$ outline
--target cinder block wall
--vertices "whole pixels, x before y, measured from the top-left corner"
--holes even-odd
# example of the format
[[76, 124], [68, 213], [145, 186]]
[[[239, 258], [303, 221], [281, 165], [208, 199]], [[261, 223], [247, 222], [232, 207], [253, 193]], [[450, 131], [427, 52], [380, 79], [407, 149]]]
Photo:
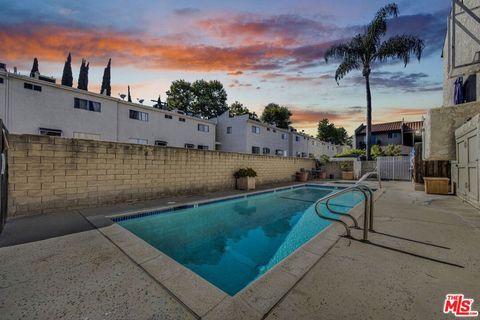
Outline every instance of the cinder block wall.
[[244, 154], [138, 145], [31, 135], [16, 135], [10, 134], [9, 142], [9, 216], [27, 215], [106, 205], [131, 201], [140, 201], [173, 194], [233, 189], [235, 185], [233, 174], [238, 168], [251, 167], [258, 173], [257, 181], [258, 185], [276, 182], [291, 181], [294, 173], [302, 168], [309, 170], [315, 167], [314, 160], [285, 157], [269, 156], [257, 156]]

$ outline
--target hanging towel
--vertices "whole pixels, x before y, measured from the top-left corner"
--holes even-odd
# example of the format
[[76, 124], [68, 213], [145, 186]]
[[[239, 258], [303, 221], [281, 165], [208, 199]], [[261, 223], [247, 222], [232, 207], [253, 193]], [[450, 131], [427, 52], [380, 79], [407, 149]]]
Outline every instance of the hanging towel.
[[454, 85], [454, 104], [460, 104], [464, 102], [463, 87], [463, 77], [460, 77], [456, 79]]

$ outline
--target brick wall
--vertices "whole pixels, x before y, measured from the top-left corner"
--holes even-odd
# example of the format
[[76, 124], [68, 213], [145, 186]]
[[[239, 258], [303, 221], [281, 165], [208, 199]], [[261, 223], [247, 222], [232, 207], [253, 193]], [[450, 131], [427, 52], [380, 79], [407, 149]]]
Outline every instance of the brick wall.
[[210, 191], [234, 188], [233, 172], [242, 167], [251, 167], [257, 171], [257, 185], [291, 180], [294, 173], [302, 168], [309, 170], [315, 166], [314, 160], [271, 156], [260, 156], [214, 151], [192, 150], [73, 139], [31, 135], [9, 135], [9, 216], [27, 215], [106, 205], [130, 201], [138, 201], [157, 198], [165, 195], [182, 193]]

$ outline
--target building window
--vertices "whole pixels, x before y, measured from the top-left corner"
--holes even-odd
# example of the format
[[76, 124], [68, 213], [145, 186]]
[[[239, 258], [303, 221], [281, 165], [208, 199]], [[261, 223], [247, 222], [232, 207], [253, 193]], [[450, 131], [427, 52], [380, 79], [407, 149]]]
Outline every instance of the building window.
[[263, 150], [263, 154], [270, 154], [270, 149], [265, 147], [266, 148], [263, 148], [262, 152]]
[[268, 128], [267, 127], [267, 131], [270, 131], [272, 129]]
[[133, 119], [147, 122], [148, 120], [148, 113], [143, 112], [135, 110], [129, 110], [129, 115], [130, 119]]
[[254, 146], [252, 146], [252, 154], [260, 154], [260, 147]]
[[306, 158], [307, 156], [308, 155], [304, 152], [302, 152], [301, 155], [301, 157]]
[[226, 132], [227, 134], [231, 134], [232, 132], [232, 127], [230, 126], [226, 128]]
[[207, 132], [209, 132], [209, 126], [204, 124], [198, 124], [198, 131]]
[[130, 143], [146, 145], [148, 144], [148, 140], [147, 139], [131, 138], [129, 140]]
[[276, 155], [283, 156], [285, 154], [284, 150], [279, 149], [278, 148], [275, 152]]
[[55, 136], [62, 136], [62, 130], [57, 129], [43, 128], [39, 128], [39, 133], [40, 135]]
[[281, 134], [281, 139], [284, 140], [288, 139], [287, 138], [287, 135], [284, 133]]
[[3, 84], [4, 83], [4, 79], [0, 77], [0, 84]]
[[172, 116], [167, 114], [165, 114], [165, 118], [168, 119], [172, 119]]
[[158, 146], [167, 146], [168, 143], [166, 141], [156, 140], [155, 141], [155, 145]]
[[300, 137], [299, 136], [295, 136], [295, 141], [298, 142], [300, 141]]
[[74, 108], [79, 109], [81, 109], [96, 112], [101, 112], [101, 103], [87, 100], [78, 98], [74, 98]]
[[189, 144], [187, 143], [183, 146], [186, 148], [191, 149], [195, 148], [195, 145], [193, 144]]
[[201, 150], [207, 150], [210, 148], [206, 145], [198, 145], [197, 148]]
[[395, 132], [392, 132], [388, 133], [388, 138], [391, 139], [395, 139], [399, 137], [399, 133]]
[[86, 133], [78, 132], [74, 132], [73, 134], [73, 138], [79, 139], [96, 140], [100, 140], [100, 134]]
[[42, 91], [42, 87], [40, 86], [29, 83], [24, 83], [24, 88], [27, 89], [41, 92]]
[[187, 120], [184, 118], [179, 118], [180, 123], [181, 122], [185, 122]]
[[260, 134], [260, 128], [255, 126], [252, 126], [252, 133]]

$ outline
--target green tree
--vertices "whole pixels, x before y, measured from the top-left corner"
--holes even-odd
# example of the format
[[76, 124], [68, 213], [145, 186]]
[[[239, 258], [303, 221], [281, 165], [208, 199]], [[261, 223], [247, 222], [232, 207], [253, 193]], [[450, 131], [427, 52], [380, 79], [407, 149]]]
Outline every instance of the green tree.
[[193, 82], [191, 87], [194, 94], [193, 109], [195, 115], [200, 116], [207, 119], [214, 118], [228, 110], [227, 99], [227, 94], [222, 83], [216, 80], [208, 81], [202, 80], [198, 80]]
[[175, 109], [180, 110], [186, 113], [193, 114], [193, 104], [195, 96], [192, 88], [191, 83], [184, 80], [177, 80], [172, 82], [170, 89], [166, 92], [167, 98], [167, 105], [169, 110], [173, 110]]
[[288, 127], [291, 123], [290, 118], [292, 114], [287, 107], [283, 106], [278, 106], [280, 105], [274, 103], [270, 103], [265, 107], [261, 116], [261, 120], [266, 123], [273, 125], [279, 128], [288, 129]]
[[248, 108], [246, 107], [241, 103], [237, 101], [236, 101], [230, 105], [229, 110], [231, 116], [239, 116], [243, 115], [248, 114], [250, 119], [259, 121], [257, 114], [254, 112], [250, 112]]
[[351, 144], [351, 137], [349, 137], [347, 131], [342, 127], [337, 128], [333, 123], [330, 123], [328, 119], [325, 118], [318, 122], [318, 129], [317, 138], [323, 141], [329, 142], [334, 144], [341, 145]]
[[198, 80], [192, 83], [182, 80], [177, 80], [171, 83], [170, 89], [166, 92], [168, 109], [171, 110], [177, 109], [185, 112], [186, 113], [205, 118], [214, 118], [228, 110], [227, 99], [227, 94], [221, 82], [214, 80], [212, 81]]
[[105, 92], [107, 96], [111, 96], [111, 58], [110, 58], [106, 67], [104, 70], [103, 78], [102, 80], [102, 84], [100, 92], [100, 94], [103, 94]]
[[326, 62], [332, 58], [342, 60], [336, 71], [335, 76], [337, 83], [350, 72], [354, 70], [361, 70], [362, 74], [365, 79], [366, 90], [367, 110], [366, 147], [366, 151], [367, 159], [370, 159], [371, 143], [372, 103], [370, 85], [370, 77], [372, 65], [388, 60], [401, 59], [406, 67], [409, 62], [412, 54], [420, 61], [424, 46], [423, 41], [416, 37], [409, 35], [398, 35], [382, 41], [387, 31], [387, 18], [398, 16], [398, 6], [394, 3], [385, 6], [378, 11], [370, 24], [366, 26], [364, 33], [358, 34], [348, 43], [337, 44], [328, 49], [325, 55]]
[[229, 110], [231, 116], [240, 116], [245, 114], [249, 114], [250, 112], [243, 104], [237, 101], [236, 101], [230, 105]]
[[62, 85], [72, 87], [73, 85], [73, 77], [71, 63], [71, 54], [69, 53], [64, 65], [61, 83]]
[[[161, 96], [160, 93], [156, 101], [156, 104], [153, 105], [154, 108], [158, 108], [160, 109], [164, 108], [162, 106]], [[155, 100], [152, 100], [152, 102], [155, 102]]]
[[85, 59], [82, 59], [79, 75], [77, 88], [80, 89], [88, 91], [88, 78], [89, 64], [88, 62], [87, 64]]
[[32, 67], [30, 74], [30, 77], [35, 77], [35, 75], [38, 71], [39, 74], [38, 60], [35, 56]]

